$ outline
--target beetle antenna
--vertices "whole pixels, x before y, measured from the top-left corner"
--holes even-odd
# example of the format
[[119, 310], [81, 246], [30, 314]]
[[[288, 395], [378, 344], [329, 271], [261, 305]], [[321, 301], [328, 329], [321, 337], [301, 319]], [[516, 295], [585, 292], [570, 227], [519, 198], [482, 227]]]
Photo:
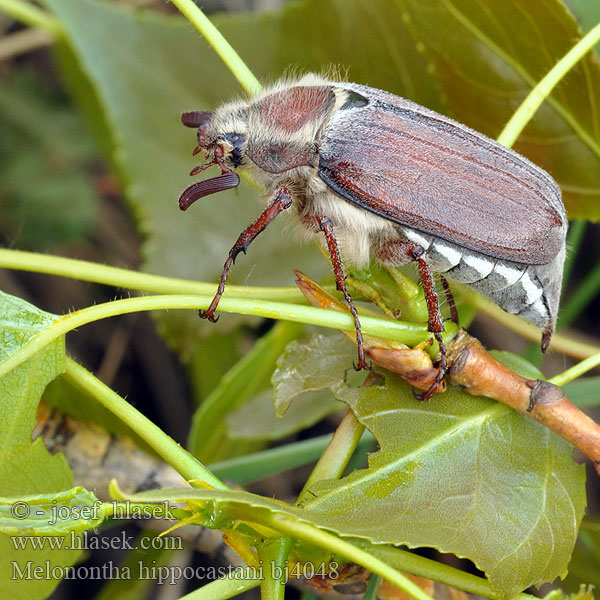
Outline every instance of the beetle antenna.
[[179, 199], [179, 206], [181, 210], [187, 210], [192, 203], [201, 198], [208, 195], [236, 187], [239, 183], [240, 179], [238, 175], [232, 171], [227, 171], [219, 176], [195, 183], [184, 190]]
[[185, 112], [181, 115], [181, 120], [184, 125], [191, 128], [198, 128], [203, 125], [211, 118], [212, 114], [211, 112], [201, 111], [191, 111]]

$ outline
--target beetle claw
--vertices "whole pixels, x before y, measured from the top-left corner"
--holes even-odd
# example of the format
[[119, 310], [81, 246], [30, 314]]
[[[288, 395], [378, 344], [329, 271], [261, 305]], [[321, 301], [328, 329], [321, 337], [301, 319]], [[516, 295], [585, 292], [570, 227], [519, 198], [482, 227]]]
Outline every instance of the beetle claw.
[[205, 319], [209, 320], [211, 323], [215, 323], [220, 319], [219, 315], [215, 316], [213, 311], [205, 310], [199, 310], [199, 317]]
[[368, 370], [368, 371], [372, 370], [372, 363], [367, 361], [363, 359], [359, 359], [358, 363], [353, 362], [353, 367], [355, 371]]
[[438, 372], [429, 388], [423, 392], [417, 392], [414, 387], [411, 390], [413, 395], [417, 400], [422, 401], [426, 401], [430, 400], [442, 382], [446, 373], [446, 369], [442, 367], [438, 368]]
[[411, 391], [414, 398], [420, 401], [426, 401], [428, 398], [425, 397], [426, 393], [424, 392], [419, 392], [413, 387], [411, 387]]

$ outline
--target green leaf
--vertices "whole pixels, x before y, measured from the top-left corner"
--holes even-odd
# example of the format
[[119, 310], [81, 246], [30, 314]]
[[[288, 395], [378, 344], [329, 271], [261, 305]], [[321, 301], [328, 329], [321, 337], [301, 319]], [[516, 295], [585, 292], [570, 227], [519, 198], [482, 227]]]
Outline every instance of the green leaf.
[[278, 359], [276, 369], [271, 380], [273, 385], [273, 399], [275, 403], [275, 414], [279, 417], [283, 416], [297, 398], [305, 394], [331, 389], [342, 381], [354, 358], [353, 346], [347, 339], [337, 334], [327, 336], [319, 334], [314, 336], [307, 342], [294, 341], [290, 343], [283, 354]]
[[[369, 570], [380, 575], [415, 598], [422, 600], [432, 599], [396, 569], [383, 560], [366, 552], [356, 540], [346, 541], [318, 529], [328, 529], [327, 525], [322, 523], [312, 526], [307, 523], [303, 510], [272, 499], [264, 498], [245, 492], [230, 490], [224, 491], [201, 489], [163, 489], [132, 495], [124, 494], [113, 481], [111, 488], [112, 497], [133, 501], [152, 502], [174, 501], [186, 503], [193, 513], [187, 521], [212, 528], [226, 530], [239, 526], [241, 521], [246, 522], [230, 534], [232, 540], [239, 534], [245, 537], [245, 542], [257, 548], [273, 539], [270, 535], [265, 539], [264, 528], [261, 533], [251, 530], [252, 524], [258, 524], [283, 533], [292, 540], [291, 555], [296, 557], [296, 562], [309, 563], [313, 573], [337, 568], [342, 557], [362, 565]], [[401, 550], [394, 550], [394, 563], [402, 562], [406, 571], [424, 561], [434, 563]], [[483, 588], [489, 587], [482, 580]], [[442, 580], [446, 577], [438, 572]], [[198, 598], [205, 596], [199, 593]]]
[[267, 387], [272, 375], [278, 358], [290, 340], [298, 336], [302, 329], [301, 325], [283, 321], [276, 324], [269, 332], [256, 342], [253, 348], [226, 373], [219, 384], [205, 400], [194, 414], [188, 441], [188, 446], [191, 453], [204, 462], [213, 462], [258, 449], [264, 444], [246, 439], [236, 440], [228, 433], [226, 420], [227, 415], [245, 405], [254, 395]]
[[584, 470], [572, 461], [572, 447], [553, 433], [502, 404], [470, 396], [453, 388], [425, 403], [415, 401], [408, 386], [394, 375], [386, 374], [386, 388], [350, 388], [339, 385], [335, 396], [347, 403], [380, 443], [380, 451], [370, 456], [369, 469], [354, 472], [343, 480], [318, 483], [310, 490], [316, 497], [305, 505], [305, 515], [326, 520], [329, 528], [379, 543], [403, 544], [413, 547], [429, 546], [470, 559], [487, 575], [493, 587], [507, 598], [526, 588], [565, 574], [585, 505]]
[[194, 399], [198, 405], [215, 389], [226, 372], [235, 365], [245, 352], [245, 345], [247, 336], [243, 330], [237, 329], [225, 334], [216, 330], [212, 335], [207, 336], [201, 342], [195, 346], [187, 364], [187, 372]]
[[510, 369], [521, 376], [532, 379], [544, 379], [544, 377], [540, 370], [524, 358], [511, 352], [498, 350], [491, 350], [489, 353], [497, 360]]
[[581, 378], [568, 383], [562, 388], [569, 399], [577, 406], [581, 408], [596, 406], [600, 405], [600, 398], [598, 392], [600, 388], [600, 376]]
[[62, 536], [72, 533], [81, 533], [85, 530], [99, 526], [104, 519], [104, 505], [90, 492], [79, 486], [62, 492], [22, 496], [4, 497], [0, 498], [0, 533], [10, 535], [29, 536], [33, 535], [46, 536]]
[[600, 589], [600, 521], [597, 519], [585, 517], [580, 530], [579, 540], [578, 538], [569, 567], [569, 572], [567, 577], [561, 587], [573, 593], [577, 592], [582, 585], [593, 585], [596, 589]]
[[[436, 78], [441, 84], [450, 108], [457, 119], [492, 137], [497, 136], [511, 115], [530, 90], [573, 45], [582, 34], [578, 24], [559, 0], [509, 0], [502, 2], [490, 1], [475, 3], [470, 0], [449, 0], [442, 2], [424, 2], [420, 0], [397, 0], [398, 8], [405, 10], [417, 37], [436, 67]], [[590, 52], [560, 83], [524, 131], [515, 148], [546, 169], [560, 183], [570, 218], [600, 220], [600, 187], [597, 174], [600, 170], [600, 69], [597, 56]]]
[[92, 146], [80, 119], [73, 109], [57, 103], [46, 90], [42, 89], [32, 73], [16, 71], [5, 81], [0, 93], [0, 154], [3, 158], [0, 164], [0, 191], [3, 197], [2, 214], [2, 231], [7, 238], [23, 247], [42, 249], [58, 242], [78, 240], [90, 230], [96, 215], [99, 200], [88, 171], [95, 157]]
[[277, 417], [274, 411], [272, 390], [268, 390], [256, 396], [252, 400], [229, 415], [226, 420], [229, 436], [236, 439], [279, 440], [313, 425], [332, 412], [342, 407], [329, 391], [304, 394], [294, 402], [284, 415]]
[[[31, 435], [36, 422], [36, 410], [43, 390], [47, 383], [64, 370], [64, 337], [49, 345], [0, 379], [0, 396], [2, 403], [2, 419], [0, 423], [0, 488], [4, 497], [18, 497], [61, 492], [72, 487], [72, 474], [61, 453], [53, 456], [48, 453], [41, 439], [32, 440]], [[13, 579], [17, 567], [20, 573], [27, 566], [43, 566], [48, 562], [52, 566], [65, 567], [74, 563], [80, 553], [75, 550], [48, 549], [44, 552], [28, 547], [16, 552], [13, 541], [9, 535], [0, 535], [0, 578], [3, 582], [4, 594], [16, 600], [33, 600], [47, 597], [60, 581], [31, 578], [27, 580]], [[22, 300], [0, 292], [0, 363], [7, 360], [25, 344], [54, 322], [57, 317], [38, 309]]]
[[[600, 4], [594, 0], [565, 0], [565, 3], [574, 14], [581, 25], [583, 31], [587, 33], [591, 29], [600, 22]], [[595, 48], [597, 53], [600, 51], [600, 44], [597, 44]]]
[[[70, 472], [60, 456], [49, 456], [41, 440], [31, 441], [31, 434], [36, 422], [36, 411], [41, 394], [48, 382], [64, 370], [64, 337], [54, 342], [0, 379], [0, 394], [3, 416], [0, 422], [0, 487], [4, 496], [57, 491], [70, 487]], [[20, 299], [0, 291], [0, 364], [9, 358], [28, 342], [54, 322], [58, 317], [40, 310]], [[36, 477], [30, 470], [35, 466]]]

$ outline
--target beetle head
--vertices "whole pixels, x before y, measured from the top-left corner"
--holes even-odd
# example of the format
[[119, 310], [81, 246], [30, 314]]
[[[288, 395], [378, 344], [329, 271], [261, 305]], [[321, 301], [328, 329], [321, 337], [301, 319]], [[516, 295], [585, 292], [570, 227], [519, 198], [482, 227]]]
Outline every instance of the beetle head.
[[184, 125], [198, 129], [197, 134], [198, 145], [193, 152], [194, 156], [202, 150], [209, 162], [193, 168], [189, 175], [195, 175], [214, 165], [220, 166], [221, 175], [193, 184], [182, 193], [179, 199], [180, 210], [185, 210], [195, 201], [205, 196], [236, 187], [240, 180], [238, 175], [231, 170], [243, 163], [243, 153], [246, 137], [243, 133], [230, 132], [214, 134], [213, 118], [214, 112], [191, 111], [182, 114], [181, 120]]

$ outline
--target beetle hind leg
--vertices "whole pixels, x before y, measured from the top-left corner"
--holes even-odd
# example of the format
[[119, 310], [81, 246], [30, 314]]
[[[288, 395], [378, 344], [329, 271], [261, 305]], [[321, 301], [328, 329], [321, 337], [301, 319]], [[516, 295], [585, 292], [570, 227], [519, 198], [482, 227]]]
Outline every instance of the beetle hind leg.
[[[407, 255], [417, 263], [417, 267], [425, 295], [428, 311], [428, 329], [433, 335], [438, 344], [440, 356], [437, 375], [428, 390], [423, 393], [412, 393], [418, 398], [422, 400], [429, 400], [435, 392], [438, 386], [444, 378], [447, 368], [447, 351], [441, 335], [444, 330], [443, 320], [441, 314], [438, 298], [431, 269], [425, 255], [425, 251], [423, 247], [417, 244], [407, 243], [406, 248]], [[454, 306], [454, 311], [456, 311], [453, 300], [451, 306]]]
[[459, 322], [458, 317], [458, 313], [454, 297], [449, 285], [448, 281], [446, 277], [440, 275], [440, 278], [442, 285], [448, 304], [450, 312], [450, 320], [457, 325]]

